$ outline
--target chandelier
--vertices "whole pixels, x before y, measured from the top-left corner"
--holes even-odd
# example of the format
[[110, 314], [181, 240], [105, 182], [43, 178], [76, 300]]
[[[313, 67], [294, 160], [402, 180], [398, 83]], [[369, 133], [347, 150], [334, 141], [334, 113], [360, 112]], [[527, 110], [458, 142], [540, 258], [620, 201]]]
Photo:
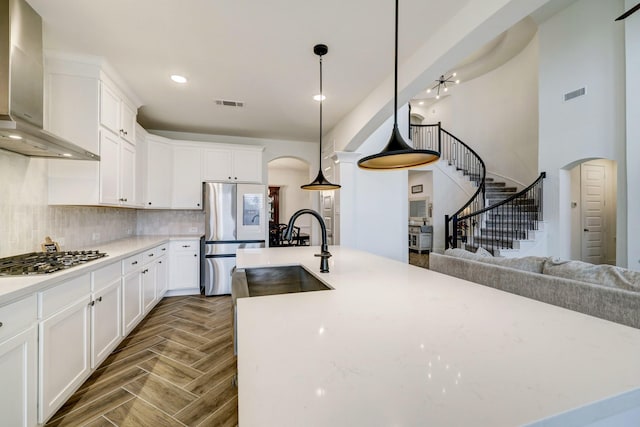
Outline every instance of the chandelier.
[[452, 84], [452, 83], [459, 84], [460, 80], [459, 79], [453, 80], [456, 76], [455, 72], [447, 77], [445, 75], [441, 75], [437, 82], [432, 88], [427, 89], [426, 93], [431, 93], [432, 91], [437, 89], [436, 99], [440, 99], [440, 94], [441, 88], [443, 92], [448, 92], [447, 83]]

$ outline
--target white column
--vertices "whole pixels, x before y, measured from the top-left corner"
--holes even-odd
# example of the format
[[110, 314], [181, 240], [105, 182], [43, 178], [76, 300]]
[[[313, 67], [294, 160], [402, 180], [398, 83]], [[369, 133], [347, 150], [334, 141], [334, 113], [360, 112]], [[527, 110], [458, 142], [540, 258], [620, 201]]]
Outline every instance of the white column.
[[335, 152], [333, 157], [337, 160], [336, 168], [338, 172], [339, 182], [341, 186], [339, 197], [336, 198], [336, 203], [335, 210], [339, 233], [339, 245], [357, 248], [357, 233], [356, 220], [358, 214], [356, 200], [358, 160], [363, 154], [352, 152]]

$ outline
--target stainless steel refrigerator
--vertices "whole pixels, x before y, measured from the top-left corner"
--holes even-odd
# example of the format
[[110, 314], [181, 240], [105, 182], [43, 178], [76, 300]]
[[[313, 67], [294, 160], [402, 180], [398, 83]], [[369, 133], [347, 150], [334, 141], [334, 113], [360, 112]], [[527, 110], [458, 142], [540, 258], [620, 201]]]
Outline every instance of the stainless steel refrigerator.
[[205, 212], [205, 234], [201, 240], [201, 293], [208, 296], [227, 294], [231, 294], [231, 274], [235, 264], [236, 250], [240, 248], [264, 247], [267, 231], [265, 213], [265, 205], [266, 189], [265, 185], [249, 184], [240, 184], [205, 182], [203, 186], [203, 208]]

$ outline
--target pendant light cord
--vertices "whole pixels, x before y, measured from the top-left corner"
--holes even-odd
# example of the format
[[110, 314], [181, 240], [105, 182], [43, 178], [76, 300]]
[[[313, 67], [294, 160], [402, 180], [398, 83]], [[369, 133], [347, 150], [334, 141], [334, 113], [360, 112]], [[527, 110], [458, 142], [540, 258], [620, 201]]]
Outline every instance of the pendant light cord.
[[322, 116], [323, 108], [322, 110], [323, 103], [322, 72], [322, 55], [319, 56], [320, 72], [320, 115], [319, 148], [319, 167], [322, 172], [322, 120]]
[[397, 107], [398, 87], [398, 14], [399, 0], [396, 0], [395, 15], [395, 57], [394, 80], [394, 128], [398, 127], [397, 126], [397, 111], [398, 105]]

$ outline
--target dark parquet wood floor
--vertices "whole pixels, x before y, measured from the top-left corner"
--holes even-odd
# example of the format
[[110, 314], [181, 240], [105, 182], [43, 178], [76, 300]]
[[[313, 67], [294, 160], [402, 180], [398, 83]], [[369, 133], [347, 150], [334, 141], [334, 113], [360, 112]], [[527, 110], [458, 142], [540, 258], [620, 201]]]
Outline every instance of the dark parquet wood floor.
[[232, 322], [232, 302], [229, 296], [212, 297], [186, 296], [164, 298], [51, 419], [47, 426], [82, 426], [101, 427], [150, 426], [155, 427], [172, 426], [237, 426], [237, 389], [233, 383], [237, 373], [236, 358], [233, 353]]

